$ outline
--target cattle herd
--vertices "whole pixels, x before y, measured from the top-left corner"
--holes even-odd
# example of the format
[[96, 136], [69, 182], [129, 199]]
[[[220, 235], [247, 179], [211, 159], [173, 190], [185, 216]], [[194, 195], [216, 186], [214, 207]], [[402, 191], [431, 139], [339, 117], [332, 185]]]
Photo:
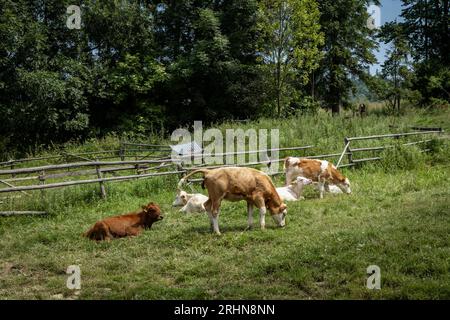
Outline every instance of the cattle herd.
[[[210, 220], [211, 228], [216, 234], [220, 234], [218, 219], [222, 200], [235, 201], [245, 200], [247, 204], [248, 222], [247, 228], [253, 228], [253, 211], [255, 206], [259, 211], [259, 221], [261, 229], [265, 229], [265, 217], [267, 209], [278, 227], [285, 227], [287, 211], [286, 201], [295, 201], [303, 199], [302, 194], [305, 185], [314, 185], [320, 193], [320, 198], [323, 198], [325, 192], [336, 193], [351, 193], [349, 180], [331, 163], [327, 161], [293, 157], [287, 157], [284, 163], [286, 178], [286, 186], [276, 188], [271, 179], [266, 173], [252, 168], [238, 167], [224, 167], [213, 169], [199, 169], [190, 173], [179, 181], [175, 200], [171, 206], [181, 206], [180, 211], [185, 213], [202, 212], [206, 211]], [[93, 240], [109, 240], [115, 238], [129, 236], [136, 236], [144, 230], [151, 227], [153, 223], [162, 219], [160, 207], [152, 202], [137, 211], [123, 215], [106, 218], [95, 223], [84, 235]], [[202, 187], [207, 189], [208, 196], [201, 194], [189, 194], [181, 188], [191, 176], [199, 173], [203, 175]]]

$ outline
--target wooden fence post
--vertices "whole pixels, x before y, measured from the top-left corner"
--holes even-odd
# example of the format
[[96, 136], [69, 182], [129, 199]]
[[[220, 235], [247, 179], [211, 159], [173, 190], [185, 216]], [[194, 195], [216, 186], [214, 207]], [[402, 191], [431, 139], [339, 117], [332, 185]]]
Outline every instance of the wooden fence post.
[[[101, 181], [99, 182], [100, 186], [101, 195], [103, 199], [106, 199], [107, 195], [105, 185], [104, 186], [104, 181]], [[99, 179], [103, 179], [103, 177], [100, 166], [98, 165], [96, 165], [96, 170], [97, 176]], [[95, 160], [98, 162], [98, 159]]]
[[349, 164], [353, 164], [353, 155], [351, 147], [350, 149], [350, 144], [348, 139], [346, 136], [344, 139], [344, 146], [346, 146], [348, 145], [347, 151], [348, 149], [348, 162]]
[[122, 140], [120, 147], [119, 154], [121, 161], [124, 161], [125, 157], [125, 147], [123, 142]]
[[[45, 171], [41, 171], [41, 172], [38, 178], [39, 179], [39, 183], [37, 184], [41, 185], [44, 185], [45, 183]], [[45, 199], [45, 189], [41, 189], [40, 192], [41, 190], [41, 200], [44, 201]]]
[[[10, 160], [12, 161], [10, 166], [11, 170], [14, 170], [15, 167], [14, 160]], [[15, 176], [15, 173], [12, 173], [11, 176], [13, 178], [15, 178], [16, 174]]]
[[336, 165], [336, 166], [338, 169], [344, 156], [349, 146], [351, 141], [349, 139], [345, 146], [343, 151]]

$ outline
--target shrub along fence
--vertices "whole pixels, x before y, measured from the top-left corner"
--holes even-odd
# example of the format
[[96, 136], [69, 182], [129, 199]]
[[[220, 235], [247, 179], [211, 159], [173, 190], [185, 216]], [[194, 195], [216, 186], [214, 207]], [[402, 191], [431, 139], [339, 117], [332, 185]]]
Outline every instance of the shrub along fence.
[[[141, 159], [151, 156], [151, 152], [169, 152], [168, 146], [131, 143], [124, 143], [117, 154], [123, 161], [104, 161], [88, 159], [82, 162], [54, 164], [25, 168], [0, 169], [0, 184], [7, 186], [0, 189], [0, 193], [8, 193], [19, 192], [23, 194], [30, 195], [27, 191], [42, 190], [95, 183], [99, 183], [101, 196], [107, 198], [105, 183], [172, 175], [183, 176], [186, 172], [200, 168], [210, 168], [235, 165], [220, 165], [210, 166], [203, 164], [185, 166], [186, 156], [181, 156], [174, 161], [167, 156], [163, 158], [153, 159]], [[262, 161], [248, 162], [237, 166], [256, 166], [265, 164], [270, 168], [274, 162], [283, 162], [285, 158], [270, 158], [267, 153], [294, 151], [300, 156], [312, 159], [338, 159], [336, 167], [353, 167], [364, 162], [380, 160], [380, 156], [355, 158], [356, 155], [371, 152], [376, 152], [395, 147], [395, 145], [388, 145], [351, 148], [351, 144], [360, 141], [387, 139], [396, 139], [420, 136], [437, 136], [443, 133], [443, 129], [437, 128], [437, 130], [423, 130], [414, 132], [355, 137], [348, 137], [344, 139], [344, 148], [342, 152], [316, 155], [299, 155], [298, 152], [313, 149], [313, 145], [262, 150], [254, 150], [213, 154], [209, 156], [223, 157], [257, 153], [264, 156]], [[149, 154], [134, 156], [135, 160], [125, 160], [127, 151], [144, 150]], [[430, 138], [411, 142], [401, 142], [403, 146], [422, 145], [434, 140]], [[93, 152], [74, 155], [80, 159], [86, 155], [100, 154]], [[80, 177], [94, 175], [94, 179], [80, 179]], [[282, 174], [282, 171], [272, 172], [268, 174], [275, 175]], [[32, 183], [27, 185], [13, 185], [13, 183], [28, 183]], [[2, 215], [14, 215], [15, 211], [4, 213]], [[197, 182], [203, 179], [190, 179], [189, 182]], [[348, 163], [343, 163], [345, 155]], [[51, 180], [62, 180], [55, 182], [47, 182]], [[17, 215], [26, 213], [17, 211]], [[23, 160], [34, 161], [29, 159], [21, 159], [24, 164]], [[118, 174], [129, 171], [123, 175]], [[106, 177], [109, 173], [112, 177]], [[203, 153], [204, 157], [209, 155]], [[134, 174], [129, 174], [130, 170]]]

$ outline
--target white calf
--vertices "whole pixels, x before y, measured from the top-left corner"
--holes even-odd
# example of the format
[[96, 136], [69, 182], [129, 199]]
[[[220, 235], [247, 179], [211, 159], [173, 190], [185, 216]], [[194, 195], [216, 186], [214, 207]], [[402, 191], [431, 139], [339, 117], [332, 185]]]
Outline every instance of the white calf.
[[283, 201], [296, 201], [302, 199], [303, 197], [301, 196], [303, 191], [303, 187], [312, 183], [312, 180], [304, 177], [298, 177], [293, 181], [292, 181], [290, 185], [283, 187], [279, 187], [275, 189]]
[[190, 194], [184, 191], [179, 190], [173, 203], [172, 204], [173, 207], [182, 206], [182, 208], [178, 211], [186, 213], [205, 212], [204, 204], [208, 199], [208, 197], [202, 194]]

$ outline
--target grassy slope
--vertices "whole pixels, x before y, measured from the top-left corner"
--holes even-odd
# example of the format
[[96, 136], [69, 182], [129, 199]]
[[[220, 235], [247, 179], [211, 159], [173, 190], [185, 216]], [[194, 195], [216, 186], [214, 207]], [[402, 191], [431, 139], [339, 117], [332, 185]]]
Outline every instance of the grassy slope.
[[[204, 214], [183, 215], [170, 208], [176, 178], [162, 178], [108, 185], [109, 198], [106, 202], [98, 198], [98, 186], [74, 187], [48, 192], [44, 202], [36, 191], [32, 200], [20, 200], [13, 205], [15, 209], [42, 208], [52, 213], [47, 217], [16, 217], [0, 219], [0, 298], [52, 298], [62, 295], [66, 298], [153, 298], [273, 298], [277, 299], [346, 298], [450, 298], [450, 214], [448, 158], [443, 161], [418, 165], [414, 169], [385, 172], [379, 165], [346, 171], [352, 182], [354, 193], [350, 196], [329, 196], [320, 201], [315, 191], [307, 190], [306, 201], [289, 204], [288, 222], [285, 229], [276, 229], [271, 219], [267, 218], [268, 228], [264, 233], [257, 229], [245, 232], [246, 218], [244, 203], [224, 203], [220, 220], [222, 237], [209, 234], [209, 222]], [[350, 121], [338, 119], [321, 122], [311, 118], [281, 122], [262, 120], [257, 127], [279, 127], [282, 134], [281, 146], [313, 143], [324, 149], [327, 144], [340, 150], [343, 136], [353, 133], [384, 133], [391, 121], [403, 124], [449, 125], [447, 113], [443, 115], [409, 115], [403, 118], [372, 118]], [[166, 215], [165, 219], [138, 237], [97, 244], [79, 236], [98, 218], [132, 210], [150, 200], [160, 203]], [[82, 265], [82, 290], [78, 297], [65, 287], [66, 267], [72, 264]], [[382, 290], [372, 291], [365, 288], [366, 269], [371, 263], [381, 267]], [[347, 127], [337, 134], [336, 129], [346, 123]], [[296, 129], [303, 138], [294, 136]], [[275, 183], [281, 185], [281, 176]]]

